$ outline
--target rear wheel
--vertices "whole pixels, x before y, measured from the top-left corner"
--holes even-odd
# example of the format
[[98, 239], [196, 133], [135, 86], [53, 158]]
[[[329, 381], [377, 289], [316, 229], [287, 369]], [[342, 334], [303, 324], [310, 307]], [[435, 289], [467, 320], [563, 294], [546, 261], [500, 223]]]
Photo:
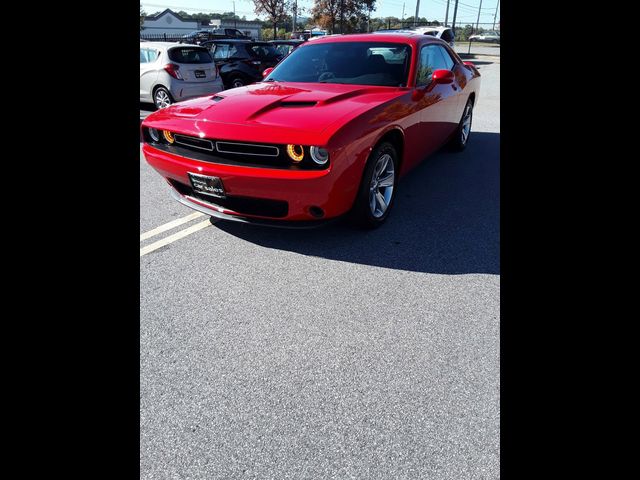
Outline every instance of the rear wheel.
[[473, 111], [473, 103], [471, 99], [469, 99], [463, 111], [463, 114], [457, 129], [450, 143], [450, 147], [455, 151], [461, 151], [465, 149], [471, 132], [471, 126]]
[[364, 228], [375, 228], [383, 224], [390, 212], [394, 200], [398, 175], [398, 159], [396, 151], [392, 144], [385, 142], [376, 148], [369, 158], [365, 167], [361, 183], [351, 215], [354, 223]]
[[229, 85], [230, 83], [230, 88], [236, 88], [244, 86], [246, 84], [245, 80], [241, 77], [234, 77], [230, 80]]
[[154, 92], [153, 99], [155, 105], [157, 109], [165, 108], [172, 104], [173, 100], [169, 92], [166, 88], [162, 87], [158, 87]]

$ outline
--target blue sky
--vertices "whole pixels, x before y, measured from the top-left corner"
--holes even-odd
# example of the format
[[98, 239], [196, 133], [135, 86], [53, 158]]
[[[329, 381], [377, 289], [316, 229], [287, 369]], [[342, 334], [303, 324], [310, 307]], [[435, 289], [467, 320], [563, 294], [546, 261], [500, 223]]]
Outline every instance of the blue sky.
[[[183, 10], [189, 13], [206, 12], [221, 13], [233, 10], [233, 0], [153, 0], [147, 1], [141, 0], [140, 2], [146, 12], [150, 13], [170, 8], [174, 10]], [[395, 16], [401, 19], [404, 2], [405, 6], [405, 17], [414, 15], [416, 6], [416, 0], [377, 0], [377, 10], [371, 13], [373, 17], [380, 17]], [[476, 22], [480, 0], [459, 0], [456, 24], [470, 24]], [[419, 16], [429, 19], [444, 20], [447, 0], [421, 0]], [[245, 16], [249, 19], [256, 18], [253, 0], [235, 0], [236, 15]], [[482, 12], [480, 18], [481, 23], [492, 23], [498, 0], [482, 0]], [[298, 0], [298, 7], [309, 11], [313, 5], [313, 0]], [[450, 0], [449, 23], [452, 19], [455, 0]], [[499, 9], [496, 22], [500, 20], [500, 14]], [[302, 16], [307, 16], [308, 12], [302, 12]]]

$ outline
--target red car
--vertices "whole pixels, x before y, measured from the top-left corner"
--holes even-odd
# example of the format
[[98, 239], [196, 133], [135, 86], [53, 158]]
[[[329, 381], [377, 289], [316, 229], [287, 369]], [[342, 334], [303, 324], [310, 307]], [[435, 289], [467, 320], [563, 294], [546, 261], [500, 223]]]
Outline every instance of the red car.
[[397, 189], [398, 179], [446, 142], [459, 151], [466, 146], [469, 137], [473, 108], [479, 96], [480, 74], [472, 64], [465, 62], [443, 41], [429, 35], [404, 34], [363, 34], [334, 36], [305, 43], [294, 51], [273, 69], [268, 69], [262, 82], [175, 104], [149, 115], [142, 124], [143, 151], [148, 163], [169, 182], [174, 199], [194, 209], [218, 218], [271, 225], [306, 226], [323, 222], [350, 212], [354, 220], [366, 227], [377, 227], [388, 217]]

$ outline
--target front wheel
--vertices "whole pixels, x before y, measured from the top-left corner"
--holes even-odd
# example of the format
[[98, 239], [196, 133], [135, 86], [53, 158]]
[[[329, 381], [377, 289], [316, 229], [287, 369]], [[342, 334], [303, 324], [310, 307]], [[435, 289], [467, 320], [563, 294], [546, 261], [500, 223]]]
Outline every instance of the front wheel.
[[451, 139], [450, 146], [454, 151], [461, 151], [465, 149], [471, 132], [471, 126], [473, 111], [473, 103], [471, 99], [469, 99], [463, 111], [463, 115], [457, 128], [453, 138]]
[[360, 187], [351, 213], [353, 221], [358, 225], [364, 228], [375, 228], [383, 224], [390, 212], [395, 195], [398, 176], [398, 158], [396, 150], [392, 144], [385, 142], [376, 148], [369, 158], [365, 167]]

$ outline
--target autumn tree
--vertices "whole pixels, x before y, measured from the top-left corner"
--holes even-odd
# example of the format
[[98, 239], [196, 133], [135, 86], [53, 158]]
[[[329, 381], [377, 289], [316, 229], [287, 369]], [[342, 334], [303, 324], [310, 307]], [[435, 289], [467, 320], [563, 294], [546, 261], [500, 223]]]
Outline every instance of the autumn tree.
[[326, 29], [330, 29], [332, 34], [336, 32], [336, 24], [342, 17], [341, 33], [345, 33], [355, 31], [358, 27], [363, 19], [365, 19], [371, 11], [375, 10], [375, 0], [315, 0], [312, 10], [312, 15], [315, 22], [319, 25]]
[[274, 39], [277, 38], [277, 23], [284, 20], [290, 7], [290, 0], [254, 0], [255, 14], [266, 14], [273, 23], [274, 35]]

